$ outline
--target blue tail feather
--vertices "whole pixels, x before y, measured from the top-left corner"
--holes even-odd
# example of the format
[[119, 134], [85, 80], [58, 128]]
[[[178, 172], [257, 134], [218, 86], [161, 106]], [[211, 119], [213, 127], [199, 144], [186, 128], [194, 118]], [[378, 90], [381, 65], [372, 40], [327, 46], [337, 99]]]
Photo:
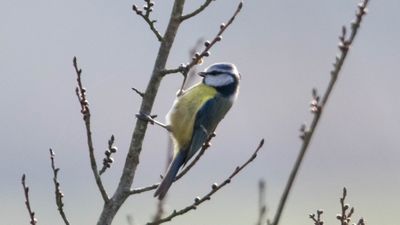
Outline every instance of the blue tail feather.
[[175, 178], [181, 166], [184, 164], [185, 160], [185, 154], [181, 151], [180, 151], [173, 160], [170, 165], [165, 176], [164, 177], [158, 188], [154, 194], [154, 197], [158, 197], [160, 200], [164, 198], [170, 187], [174, 181]]

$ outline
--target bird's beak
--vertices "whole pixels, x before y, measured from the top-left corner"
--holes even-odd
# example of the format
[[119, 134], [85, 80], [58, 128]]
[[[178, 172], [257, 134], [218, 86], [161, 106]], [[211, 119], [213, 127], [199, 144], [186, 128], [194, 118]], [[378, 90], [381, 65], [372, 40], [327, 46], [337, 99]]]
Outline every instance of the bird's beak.
[[198, 75], [202, 77], [205, 77], [207, 73], [205, 72], [199, 72]]

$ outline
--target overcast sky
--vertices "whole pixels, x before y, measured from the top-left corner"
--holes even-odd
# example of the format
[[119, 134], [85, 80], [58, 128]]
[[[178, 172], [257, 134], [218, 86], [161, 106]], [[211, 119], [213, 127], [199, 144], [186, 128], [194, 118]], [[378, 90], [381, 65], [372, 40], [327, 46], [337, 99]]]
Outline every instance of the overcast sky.
[[[131, 10], [132, 4], [142, 5], [143, 1], [65, 0], [2, 0], [0, 10], [0, 137], [2, 147], [0, 169], [0, 217], [3, 225], [29, 224], [20, 183], [21, 175], [26, 172], [32, 206], [41, 225], [63, 224], [55, 206], [48, 148], [52, 147], [56, 154], [56, 163], [61, 169], [59, 177], [65, 197], [65, 210], [72, 224], [95, 224], [102, 207], [102, 199], [98, 192], [90, 169], [80, 108], [74, 92], [76, 84], [72, 61], [74, 55], [83, 70], [83, 82], [87, 89], [92, 115], [93, 134], [97, 159], [100, 165], [110, 135], [114, 133], [119, 150], [112, 167], [103, 177], [107, 189], [111, 194], [117, 185], [141, 100], [130, 88], [145, 90], [159, 45], [146, 23]], [[232, 225], [254, 224], [257, 217], [257, 191], [259, 178], [267, 181], [268, 217], [272, 218], [289, 173], [300, 148], [299, 129], [303, 122], [309, 123], [312, 116], [309, 111], [312, 87], [324, 92], [329, 80], [329, 75], [337, 49], [338, 37], [342, 25], [348, 25], [353, 18], [358, 0], [317, 1], [276, 0], [264, 1], [247, 0], [240, 15], [198, 70], [202, 70], [211, 63], [223, 61], [235, 63], [242, 75], [240, 94], [237, 102], [217, 130], [217, 136], [208, 152], [189, 174], [171, 187], [167, 204], [168, 212], [191, 204], [194, 198], [209, 191], [212, 183], [221, 182], [238, 165], [246, 160], [262, 138], [266, 138], [266, 144], [255, 161], [214, 197], [196, 210], [174, 220], [171, 224], [182, 225], [186, 224], [197, 225], [211, 224]], [[400, 58], [400, 0], [372, 0], [369, 9], [316, 131], [283, 215], [282, 224], [313, 224], [307, 215], [323, 208], [326, 223], [336, 224], [335, 215], [340, 212], [339, 197], [344, 186], [348, 187], [348, 202], [356, 208], [354, 220], [363, 216], [369, 224], [391, 225], [398, 222], [400, 178], [400, 88], [399, 62]], [[186, 22], [181, 26], [168, 61], [168, 67], [173, 68], [188, 61], [188, 50], [201, 38], [210, 39], [217, 33], [220, 23], [226, 22], [236, 8], [238, 1], [215, 1], [201, 15]], [[158, 182], [165, 165], [167, 133], [158, 127], [148, 127], [134, 186], [138, 187]], [[131, 214], [137, 224], [143, 224], [151, 218], [157, 207], [152, 191], [130, 198], [115, 218], [115, 224], [126, 225], [126, 215]], [[182, 79], [180, 75], [170, 75], [163, 80], [153, 111], [162, 121], [171, 106]], [[152, 17], [157, 20], [156, 26], [163, 34], [172, 5], [171, 1], [157, 1]], [[191, 12], [203, 2], [191, 0], [186, 3], [185, 12]]]

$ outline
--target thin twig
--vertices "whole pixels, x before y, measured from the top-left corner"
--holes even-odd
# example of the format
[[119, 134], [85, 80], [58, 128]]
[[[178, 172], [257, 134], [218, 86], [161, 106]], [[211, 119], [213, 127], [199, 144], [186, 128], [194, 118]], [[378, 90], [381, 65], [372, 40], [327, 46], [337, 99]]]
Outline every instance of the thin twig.
[[60, 169], [55, 167], [55, 154], [53, 150], [51, 149], [49, 149], [51, 162], [51, 166], [53, 173], [53, 180], [55, 188], [55, 197], [57, 208], [65, 224], [68, 225], [70, 224], [67, 218], [63, 208], [64, 204], [62, 200], [62, 199], [64, 196], [60, 188], [60, 184], [57, 178], [58, 177], [58, 173]]
[[361, 217], [357, 223], [357, 225], [365, 225], [365, 220], [362, 218]]
[[93, 144], [91, 127], [90, 120], [91, 115], [88, 101], [86, 95], [86, 89], [82, 85], [81, 76], [82, 70], [78, 67], [77, 63], [77, 59], [75, 56], [73, 59], [73, 65], [75, 69], [77, 76], [77, 82], [78, 86], [76, 88], [76, 94], [78, 98], [79, 102], [81, 106], [81, 111], [85, 125], [86, 131], [87, 141], [88, 147], [91, 166], [94, 177], [104, 202], [108, 202], [109, 198], [106, 191], [104, 187], [100, 176], [98, 172], [97, 165], [94, 153], [94, 149]]
[[176, 73], [180, 73], [184, 71], [184, 65], [180, 65], [180, 67], [172, 69], [163, 69], [165, 70], [161, 71], [162, 75], [172, 74]]
[[196, 209], [199, 205], [208, 200], [210, 200], [212, 195], [214, 194], [223, 187], [231, 182], [232, 179], [243, 169], [254, 160], [257, 156], [258, 151], [261, 149], [264, 143], [264, 139], [262, 139], [254, 152], [251, 156], [245, 163], [240, 166], [236, 167], [236, 168], [231, 175], [220, 184], [213, 184], [212, 187], [211, 191], [202, 197], [196, 197], [193, 203], [190, 205], [180, 210], [179, 211], [175, 210], [168, 216], [160, 220], [147, 223], [147, 225], [155, 225], [163, 223], [170, 221], [175, 217], [182, 215], [192, 210]]
[[[146, 4], [143, 8], [144, 9], [138, 9], [138, 7], [134, 4], [132, 7], [133, 11], [135, 11], [137, 15], [141, 16], [147, 23], [149, 26], [151, 30], [155, 35], [158, 40], [158, 41], [162, 42], [163, 40], [163, 38], [159, 31], [156, 29], [154, 24], [158, 21], [150, 19], [150, 14], [152, 11], [154, 6], [154, 2], [150, 0], [145, 0]], [[145, 11], [143, 14], [143, 10]]]
[[103, 166], [101, 170], [99, 171], [99, 175], [101, 175], [108, 169], [106, 168], [110, 168], [112, 163], [114, 162], [114, 159], [110, 156], [112, 156], [112, 154], [116, 153], [118, 149], [114, 144], [115, 138], [112, 134], [108, 142], [108, 148], [105, 152], [105, 157], [103, 160]]
[[[340, 198], [341, 212], [340, 214], [337, 214], [336, 219], [338, 219], [340, 221], [341, 225], [349, 225], [351, 221], [352, 217], [353, 214], [355, 210], [354, 207], [350, 207], [350, 205], [345, 202], [347, 195], [347, 191], [345, 187], [344, 186], [342, 197]], [[362, 218], [358, 221], [357, 225], [360, 224], [364, 224], [364, 219]]]
[[354, 207], [352, 207], [350, 208], [349, 204], [345, 203], [345, 202], [347, 195], [347, 191], [345, 187], [344, 186], [342, 196], [340, 199], [341, 210], [341, 214], [339, 214], [335, 217], [341, 222], [341, 225], [347, 225], [350, 223], [352, 214], [354, 213]]
[[202, 61], [203, 57], [208, 57], [210, 54], [209, 50], [218, 42], [222, 40], [222, 36], [221, 36], [225, 31], [232, 23], [241, 10], [243, 6], [243, 2], [240, 2], [236, 10], [233, 15], [228, 21], [225, 25], [223, 22], [220, 26], [220, 30], [219, 31], [211, 42], [207, 41], [204, 43], [205, 47], [203, 51], [200, 53], [195, 53], [190, 63], [181, 65], [176, 69], [163, 70], [162, 73], [163, 75], [167, 75], [167, 74], [179, 72], [183, 75], [184, 79], [182, 83], [181, 87], [178, 93], [178, 96], [182, 94], [187, 78], [187, 76], [189, 72], [192, 67], [198, 64]]
[[267, 207], [265, 201], [266, 189], [266, 185], [265, 180], [260, 180], [259, 183], [259, 214], [258, 219], [256, 225], [260, 225], [264, 224], [265, 219], [267, 210]]
[[[340, 55], [335, 59], [334, 68], [331, 72], [331, 78], [327, 88], [322, 98], [322, 102], [319, 102], [319, 96], [317, 102], [318, 104], [316, 108], [313, 104], [311, 110], [314, 116], [309, 129], [304, 131], [303, 135], [301, 136], [303, 141], [300, 151], [290, 175], [278, 206], [278, 208], [273, 221], [272, 225], [278, 225], [281, 215], [294, 181], [296, 177], [301, 164], [310, 142], [326, 104], [340, 72], [343, 64], [345, 60], [349, 49], [353, 42], [361, 23], [363, 17], [366, 13], [366, 7], [368, 3], [368, 0], [363, 0], [358, 6], [358, 10], [356, 14], [356, 20], [352, 23], [351, 28], [351, 34], [347, 39], [346, 34], [346, 29], [347, 28], [343, 27], [341, 36], [339, 37], [340, 41], [339, 46]], [[313, 101], [317, 99], [313, 97]]]
[[323, 210], [317, 210], [317, 215], [313, 214], [311, 214], [310, 213], [309, 218], [313, 220], [314, 224], [315, 225], [322, 225], [324, 224], [324, 220], [323, 222], [321, 216], [323, 214]]
[[144, 93], [135, 88], [132, 87], [132, 90], [136, 92], [139, 96], [143, 98], [144, 94]]
[[195, 16], [200, 13], [205, 9], [207, 8], [207, 6], [214, 0], [206, 0], [199, 8], [192, 12], [187, 14], [188, 15], [185, 15], [181, 16], [180, 20], [183, 21]]
[[154, 190], [158, 187], [160, 183], [156, 183], [145, 187], [137, 188], [134, 189], [129, 192], [130, 195], [137, 194], [138, 194], [149, 191]]
[[[340, 199], [341, 213], [336, 215], [336, 219], [339, 220], [341, 225], [349, 225], [351, 221], [351, 218], [354, 212], [354, 207], [350, 207], [350, 205], [345, 202], [347, 195], [347, 191], [345, 187], [344, 186], [342, 196]], [[314, 221], [314, 225], [323, 225], [325, 221], [322, 221], [321, 216], [324, 212], [321, 210], [317, 210], [317, 215], [311, 213], [308, 217]], [[353, 223], [353, 225], [365, 225], [365, 221], [362, 217], [357, 223], [358, 224]]]
[[30, 205], [29, 194], [29, 188], [30, 187], [26, 186], [25, 179], [25, 174], [23, 174], [22, 177], [22, 184], [24, 191], [25, 200], [25, 204], [29, 214], [30, 219], [30, 223], [31, 225], [35, 225], [37, 223], [37, 219], [35, 217], [35, 213], [32, 209]]
[[[192, 85], [195, 80], [196, 82], [196, 79], [198, 72], [196, 67], [193, 67], [189, 72], [187, 75], [186, 82], [185, 80], [184, 90], [185, 90]], [[189, 54], [190, 59], [195, 55], [198, 50], [198, 49], [202, 47], [204, 43], [204, 38], [199, 38], [193, 47], [190, 49]], [[199, 64], [201, 64], [200, 62]]]

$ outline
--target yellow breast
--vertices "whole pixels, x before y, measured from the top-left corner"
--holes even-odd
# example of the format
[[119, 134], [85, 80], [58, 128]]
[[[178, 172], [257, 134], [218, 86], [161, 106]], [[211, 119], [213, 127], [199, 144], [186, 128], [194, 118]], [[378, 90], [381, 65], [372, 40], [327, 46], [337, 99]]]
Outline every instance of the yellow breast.
[[203, 105], [207, 101], [215, 96], [217, 92], [215, 88], [210, 87], [201, 83], [194, 86], [188, 90], [181, 96], [176, 99], [170, 111], [167, 116], [167, 121], [171, 129], [172, 136], [174, 140], [175, 152], [190, 146], [196, 114]]

